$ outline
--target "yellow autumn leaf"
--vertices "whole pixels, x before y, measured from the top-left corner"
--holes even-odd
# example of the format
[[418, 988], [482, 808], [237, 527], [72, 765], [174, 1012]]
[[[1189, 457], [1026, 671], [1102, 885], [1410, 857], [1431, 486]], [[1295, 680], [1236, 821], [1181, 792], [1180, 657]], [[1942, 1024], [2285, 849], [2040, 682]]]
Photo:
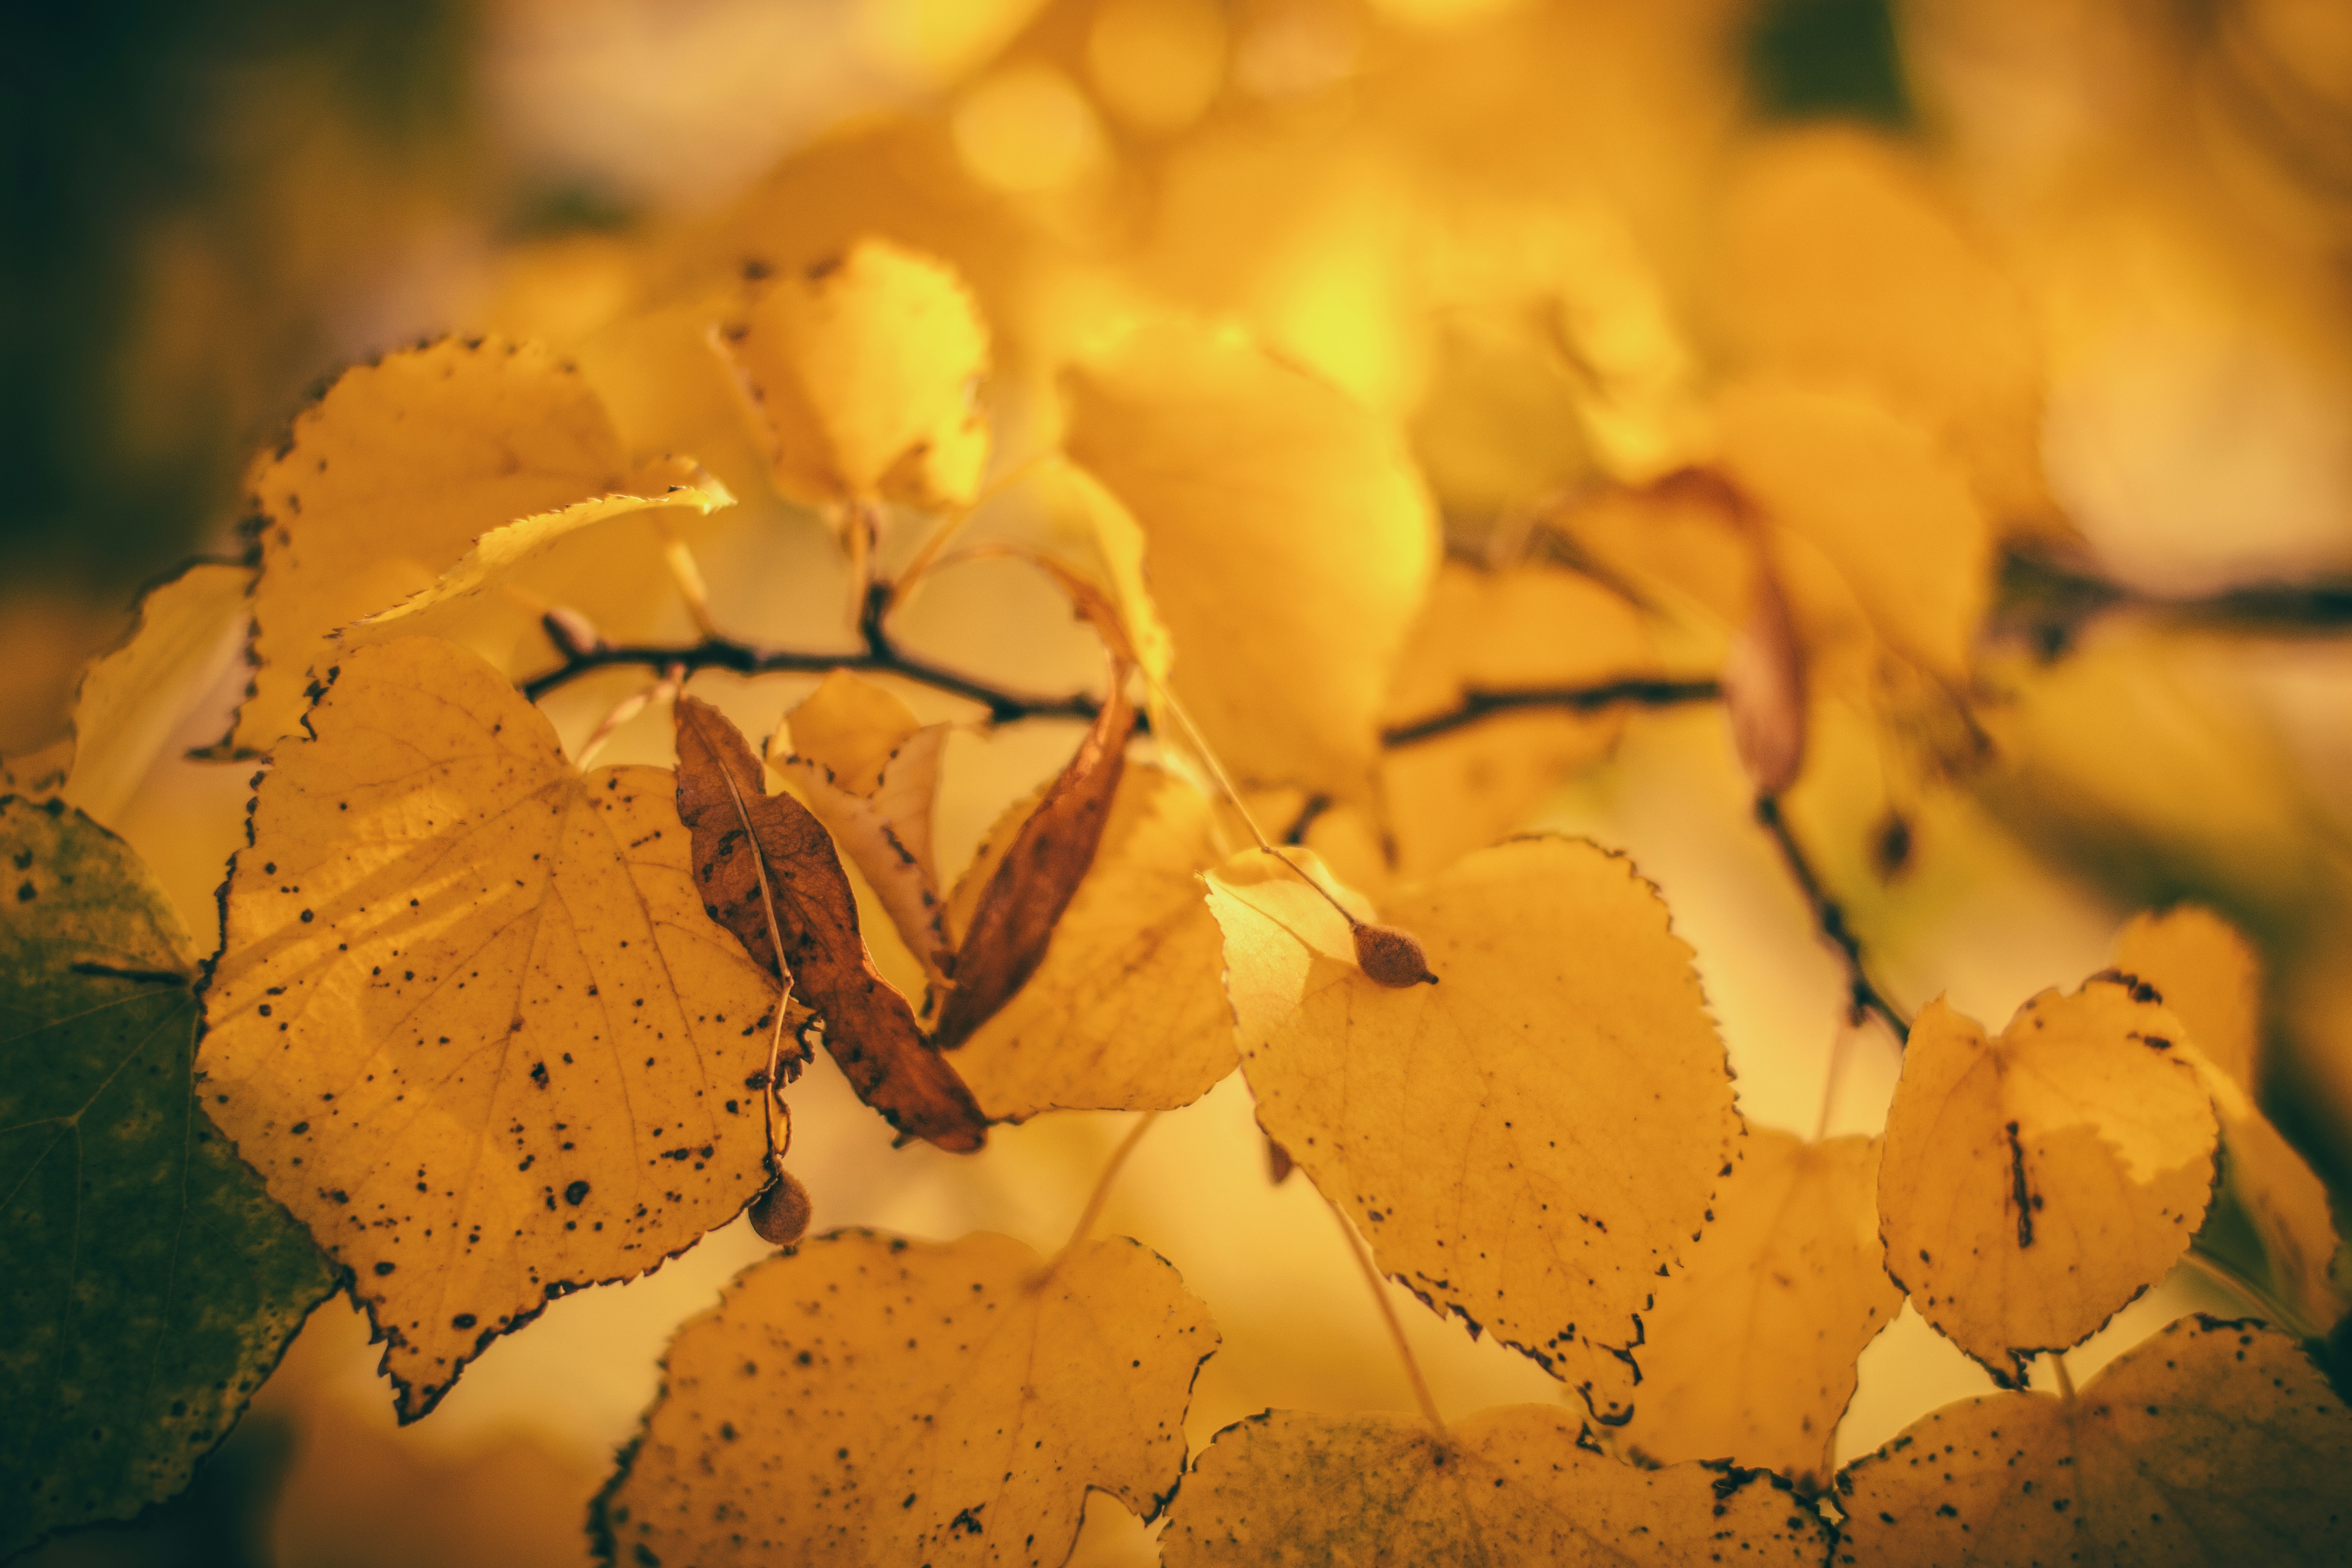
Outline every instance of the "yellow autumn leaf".
[[[284, 444], [258, 462], [249, 482], [257, 510], [262, 574], [253, 594], [255, 682], [232, 731], [236, 747], [266, 752], [298, 724], [314, 663], [332, 656], [331, 631], [427, 593], [487, 535], [526, 519], [534, 522], [507, 542], [540, 541], [565, 529], [544, 515], [591, 501], [621, 510], [667, 504], [671, 486], [685, 483], [692, 469], [667, 458], [633, 475], [620, 438], [599, 399], [573, 369], [534, 346], [449, 338], [349, 370], [295, 422]], [[697, 491], [694, 505], [716, 504], [711, 492]]]
[[1068, 451], [1140, 524], [1144, 540], [1142, 572], [1151, 602], [1174, 647], [1170, 684], [1227, 769], [1244, 783], [1296, 783], [1342, 800], [1368, 795], [1387, 682], [1437, 562], [1437, 536], [1425, 490], [1393, 431], [1338, 391], [1236, 335], [1166, 323], [1136, 329], [1070, 373]]
[[200, 1062], [210, 1112], [282, 1201], [336, 1258], [383, 1336], [404, 1420], [422, 1415], [490, 1342], [571, 1289], [642, 1272], [733, 1215], [763, 1182], [761, 1108], [742, 1080], [764, 1063], [774, 987], [703, 912], [668, 770], [632, 766], [575, 773], [550, 725], [492, 667], [447, 643], [414, 638], [353, 653], [263, 779], [226, 896], [226, 948], [210, 981]]
[[2204, 1090], [2178, 1049], [2186, 1031], [2148, 986], [2097, 976], [2068, 996], [2046, 990], [2025, 1004], [1999, 1037], [1937, 999], [1915, 1021], [1885, 1133], [1878, 1200], [1888, 1268], [1928, 1321], [2000, 1379], [2020, 1378], [2028, 1353], [2074, 1346], [2169, 1271], [2187, 1249], [2210, 1202], [2217, 1126]]
[[2194, 904], [2137, 914], [2115, 939], [2115, 966], [2123, 973], [2146, 980], [2159, 991], [2167, 1007], [2180, 1018], [2204, 1058], [2250, 1095], [2257, 1089], [2261, 1056], [2261, 959], [2246, 938], [2211, 910]]
[[1875, 1206], [1878, 1141], [1848, 1136], [1810, 1145], [1787, 1133], [1751, 1126], [1740, 1167], [1718, 1192], [1710, 1226], [1687, 1255], [1688, 1270], [1660, 1285], [1639, 1356], [1643, 1377], [1628, 1437], [1643, 1453], [1662, 1460], [1716, 1459], [1776, 1471], [1813, 1490], [1830, 1479], [1834, 1431], [1856, 1387], [1856, 1358], [1902, 1303], [1903, 1296], [1885, 1271]]
[[[1441, 569], [1400, 661], [1385, 710], [1386, 728], [1405, 731], [1461, 708], [1471, 694], [1593, 686], [1656, 674], [1657, 658], [1636, 609], [1622, 595], [1583, 574], [1530, 564], [1489, 573], [1450, 560]], [[1623, 729], [1624, 710], [1615, 705], [1583, 713], [1559, 708], [1502, 711], [1458, 730], [1391, 746], [1381, 764], [1381, 788], [1400, 875], [1420, 877], [1516, 829], [1559, 783], [1608, 752]]]
[[933, 809], [948, 725], [922, 725], [898, 695], [849, 671], [835, 669], [795, 709], [768, 743], [765, 764], [816, 816], [859, 872], [931, 984], [943, 979], [942, 960], [950, 946], [942, 917], [933, 847]]
[[[1970, 646], [1991, 597], [1991, 532], [1965, 474], [1927, 433], [1864, 397], [1814, 389], [1777, 378], [1755, 378], [1726, 389], [1717, 403], [1722, 468], [1763, 511], [1774, 533], [1790, 535], [1827, 559], [1881, 643], [1939, 679], [1958, 683], [1969, 667]], [[1801, 631], [1813, 630], [1802, 571], [1783, 563]]]
[[604, 495], [511, 522], [485, 533], [431, 585], [333, 634], [339, 648], [350, 648], [411, 636], [452, 636], [486, 591], [570, 535], [594, 524], [656, 506], [688, 507], [703, 515], [735, 503], [733, 496], [715, 479], [682, 459], [667, 458], [647, 466], [628, 481], [642, 493]]
[[1068, 1558], [1088, 1489], [1103, 1491], [1150, 1521], [1177, 1487], [1185, 1455], [1183, 1419], [1196, 1370], [1219, 1343], [1210, 1315], [1165, 1261], [1128, 1238], [1084, 1242], [1049, 1261], [1011, 1238], [982, 1233], [943, 1246], [848, 1230], [819, 1238], [740, 1275], [716, 1308], [685, 1325], [668, 1349], [664, 1393], [594, 1510], [593, 1528], [618, 1562], [789, 1563], [813, 1568], [900, 1563], [1059, 1565]]
[[1776, 1478], [1686, 1464], [1646, 1470], [1612, 1458], [1583, 1441], [1577, 1416], [1540, 1405], [1488, 1408], [1453, 1425], [1444, 1445], [1421, 1420], [1389, 1414], [1340, 1416], [1274, 1410], [1221, 1431], [1187, 1477], [1161, 1541], [1165, 1568], [1255, 1568], [1260, 1564], [1479, 1564], [1483, 1568], [1675, 1568], [1696, 1562], [1819, 1564], [1830, 1546], [1827, 1527]]
[[[951, 1059], [992, 1121], [1019, 1121], [1053, 1109], [1159, 1110], [1190, 1104], [1231, 1071], [1236, 1061], [1230, 1008], [1221, 983], [1222, 936], [1203, 898], [1199, 875], [1219, 862], [1211, 803], [1192, 785], [1160, 768], [1130, 761], [1120, 780], [1091, 866], [1056, 925], [1042, 963], [1013, 997], [952, 1053]], [[992, 829], [949, 901], [949, 928], [959, 942], [997, 865], [1036, 802], [1034, 796], [1012, 806]]]
[[1727, 325], [1741, 359], [1817, 380], [1854, 382], [1926, 422], [1967, 465], [1990, 510], [2003, 517], [2024, 517], [2048, 509], [2041, 480], [2042, 357], [2026, 297], [1929, 181], [1922, 163], [1906, 157], [1895, 144], [1843, 128], [1799, 132], [1761, 143], [1740, 167], [1722, 211]]
[[233, 652], [232, 639], [242, 627], [254, 573], [242, 564], [199, 561], [148, 591], [140, 602], [135, 626], [118, 646], [90, 662], [79, 683], [69, 736], [31, 756], [0, 761], [0, 790], [35, 796], [56, 793], [101, 823], [115, 821], [158, 756], [168, 736], [221, 674]]
[[1633, 1404], [1632, 1352], [1660, 1277], [1697, 1233], [1733, 1159], [1737, 1128], [1726, 1062], [1685, 944], [1670, 931], [1664, 903], [1625, 859], [1581, 840], [1531, 837], [1471, 854], [1433, 880], [1391, 895], [1378, 915], [1418, 938], [1439, 984], [1390, 990], [1359, 969], [1349, 924], [1294, 871], [1258, 851], [1240, 856], [1210, 876], [1210, 904], [1221, 925], [1243, 1065], [1263, 1127], [1361, 1228], [1381, 1265], [1429, 1301], [1530, 1355], [1582, 1393], [1598, 1419], [1622, 1425]]
[[2211, 1097], [2221, 1127], [2224, 1191], [2237, 1203], [2260, 1241], [2280, 1294], [2313, 1331], [2325, 1334], [2348, 1308], [2330, 1273], [2341, 1245], [2326, 1186], [2261, 1110], [2255, 1096], [2261, 1058], [2263, 976], [2259, 956], [2246, 938], [2209, 909], [2187, 904], [2136, 916], [2116, 938], [2116, 968], [2156, 987], [2188, 1029], [2192, 1047], [2183, 1053]]
[[1840, 1476], [1837, 1499], [1848, 1520], [1837, 1561], [1864, 1568], [1998, 1568], [2032, 1563], [2234, 1565], [2341, 1563], [2352, 1536], [2342, 1481], [2352, 1458], [2352, 1415], [2294, 1341], [2258, 1326], [2198, 1317], [2181, 1320], [2111, 1363], [2076, 1395], [2007, 1392], [1958, 1402], [1928, 1415]]
[[988, 431], [975, 395], [989, 366], [989, 331], [969, 290], [949, 265], [886, 240], [865, 238], [836, 258], [753, 284], [740, 311], [719, 330], [717, 347], [732, 366], [751, 422], [764, 437], [774, 483], [785, 497], [812, 505], [881, 499], [934, 510], [972, 500], [988, 457]]

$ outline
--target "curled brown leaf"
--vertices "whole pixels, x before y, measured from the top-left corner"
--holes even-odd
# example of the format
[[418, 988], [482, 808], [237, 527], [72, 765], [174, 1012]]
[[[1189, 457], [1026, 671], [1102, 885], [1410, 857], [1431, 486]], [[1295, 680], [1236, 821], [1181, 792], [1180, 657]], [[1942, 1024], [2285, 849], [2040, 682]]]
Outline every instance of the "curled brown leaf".
[[854, 896], [829, 835], [814, 816], [791, 796], [766, 795], [761, 763], [739, 730], [712, 706], [688, 695], [676, 702], [678, 813], [691, 836], [693, 876], [710, 916], [734, 934], [753, 960], [781, 980], [789, 973], [796, 997], [823, 1019], [824, 1042], [857, 1094], [900, 1131], [958, 1152], [978, 1149], [985, 1139], [985, 1121], [956, 1070], [924, 1039], [908, 1003], [875, 968], [860, 932]]

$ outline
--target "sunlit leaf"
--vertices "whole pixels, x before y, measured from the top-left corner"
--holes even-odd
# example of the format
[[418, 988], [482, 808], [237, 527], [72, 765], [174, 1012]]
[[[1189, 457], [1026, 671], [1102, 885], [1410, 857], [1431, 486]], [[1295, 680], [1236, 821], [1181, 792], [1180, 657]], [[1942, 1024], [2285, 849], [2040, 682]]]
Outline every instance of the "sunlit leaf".
[[[1093, 863], [1055, 926], [1043, 962], [1012, 999], [957, 1049], [954, 1061], [992, 1120], [1019, 1121], [1048, 1109], [1166, 1109], [1189, 1104], [1235, 1066], [1232, 1014], [1222, 985], [1223, 938], [1203, 898], [1199, 874], [1224, 858], [1215, 845], [1210, 802], [1193, 786], [1156, 767], [1130, 762], [1119, 781]], [[994, 828], [949, 903], [951, 927], [960, 932], [1034, 800], [1013, 806]]]
[[384, 1361], [406, 1420], [429, 1411], [467, 1361], [566, 1290], [644, 1271], [734, 1215], [763, 1180], [761, 1107], [743, 1081], [764, 1063], [774, 987], [704, 914], [667, 769], [572, 770], [551, 725], [488, 664], [444, 642], [413, 638], [352, 653], [262, 782], [226, 897], [226, 946], [208, 988], [202, 1061], [210, 1110], [284, 1203], [327, 1247], [388, 1342]]
[[1932, 1414], [1841, 1475], [1837, 1492], [1848, 1520], [1837, 1563], [1963, 1568], [2035, 1563], [2226, 1565], [2341, 1562], [2352, 1530], [2341, 1480], [2352, 1460], [2352, 1415], [2294, 1342], [2260, 1327], [2198, 1317], [2180, 1321], [2110, 1364], [2074, 1397], [2009, 1392], [1960, 1402]]
[[1167, 1568], [1341, 1563], [1383, 1568], [1428, 1563], [1476, 1563], [1487, 1568], [1570, 1568], [1718, 1562], [1820, 1563], [1829, 1545], [1827, 1527], [1774, 1478], [1689, 1464], [1640, 1470], [1583, 1444], [1577, 1418], [1561, 1410], [1521, 1405], [1482, 1411], [1453, 1426], [1444, 1446], [1420, 1420], [1394, 1415], [1335, 1416], [1275, 1410], [1224, 1429], [1197, 1461], [1171, 1510], [1162, 1549]]
[[[238, 747], [268, 751], [299, 721], [314, 662], [332, 658], [329, 632], [425, 593], [454, 567], [473, 585], [486, 561], [461, 567], [482, 537], [527, 519], [534, 522], [493, 548], [499, 555], [566, 531], [560, 521], [542, 518], [586, 501], [620, 509], [660, 505], [688, 473], [668, 460], [635, 476], [604, 406], [578, 374], [541, 349], [485, 340], [447, 339], [349, 370], [295, 422], [284, 444], [257, 465], [251, 478], [263, 571], [255, 593], [254, 688], [238, 714], [233, 738]], [[698, 490], [694, 505], [714, 500]]]
[[0, 1556], [65, 1526], [124, 1517], [178, 1491], [234, 1423], [311, 1308], [333, 1288], [326, 1260], [207, 1120], [191, 1079], [199, 1010], [192, 990], [195, 963], [186, 933], [142, 866], [120, 840], [72, 806], [0, 799], [0, 848], [8, 890], [0, 904]]
[[976, 403], [976, 387], [989, 367], [988, 330], [969, 291], [949, 266], [885, 240], [863, 240], [843, 255], [753, 285], [742, 310], [721, 327], [718, 343], [734, 368], [755, 425], [766, 437], [773, 479], [785, 496], [810, 504], [885, 499], [933, 509], [971, 500], [986, 461], [989, 432]]
[[[1633, 605], [1593, 579], [1562, 569], [1528, 566], [1489, 574], [1450, 561], [1442, 567], [1401, 659], [1384, 715], [1390, 729], [1407, 727], [1459, 709], [1471, 693], [1592, 686], [1656, 674], [1656, 656]], [[1625, 722], [1622, 708], [1586, 712], [1552, 709], [1501, 712], [1461, 730], [1391, 749], [1381, 763], [1381, 787], [1401, 875], [1422, 876], [1517, 828], [1557, 784], [1608, 752]]]
[[1886, 1128], [1878, 1199], [1888, 1268], [1927, 1319], [2000, 1378], [2020, 1377], [2026, 1354], [2076, 1344], [2176, 1265], [2200, 1225], [2210, 1196], [2217, 1126], [2204, 1090], [2177, 1049], [2186, 1032], [2148, 987], [2100, 976], [2068, 996], [2048, 990], [2030, 1000], [1997, 1037], [1937, 999], [1915, 1020]]
[[817, 820], [789, 795], [766, 795], [761, 764], [740, 732], [717, 709], [689, 695], [676, 702], [677, 809], [692, 839], [692, 876], [704, 909], [766, 973], [791, 984], [795, 1000], [824, 1021], [823, 1041], [856, 1091], [900, 1131], [961, 1152], [980, 1147], [985, 1124], [956, 1071], [921, 1033], [908, 1002], [876, 970], [861, 934], [855, 899], [832, 841]]
[[1240, 338], [1169, 324], [1136, 330], [1071, 374], [1069, 451], [1135, 518], [1144, 531], [1143, 579], [1174, 647], [1171, 685], [1226, 767], [1245, 782], [1296, 783], [1338, 797], [1362, 799], [1369, 786], [1388, 679], [1436, 563], [1436, 537], [1425, 492], [1393, 433], [1341, 394]]
[[1209, 901], [1224, 931], [1227, 983], [1238, 1019], [1241, 1059], [1265, 1131], [1362, 1227], [1380, 1264], [1433, 1303], [1529, 1354], [1580, 1391], [1601, 1420], [1622, 1425], [1634, 1400], [1630, 1354], [1661, 1274], [1696, 1234], [1734, 1156], [1736, 1125], [1725, 1058], [1685, 944], [1670, 931], [1664, 904], [1627, 861], [1580, 840], [1519, 838], [1465, 858], [1436, 879], [1391, 896], [1378, 915], [1419, 938], [1438, 984], [1390, 990], [1360, 971], [1348, 923], [1294, 871], [1255, 851], [1211, 874]]
[[843, 1231], [759, 1265], [738, 1279], [717, 1308], [685, 1325], [667, 1354], [665, 1393], [594, 1510], [600, 1549], [612, 1563], [856, 1564], [1063, 1563], [1069, 1555], [1088, 1488], [1104, 1491], [1146, 1520], [1157, 1515], [1181, 1474], [1184, 1415], [1195, 1371], [1219, 1342], [1208, 1313], [1164, 1261], [1129, 1239], [1085, 1242], [1052, 1261], [1003, 1237], [978, 1233], [946, 1246]]
[[1856, 1358], [1904, 1300], [1885, 1270], [1876, 1215], [1878, 1142], [1852, 1136], [1808, 1145], [1786, 1133], [1751, 1127], [1740, 1166], [1718, 1191], [1710, 1226], [1687, 1255], [1688, 1271], [1661, 1284], [1639, 1356], [1643, 1374], [1629, 1438], [1645, 1454], [1663, 1460], [1718, 1458], [1774, 1470], [1815, 1489], [1829, 1479], [1834, 1431], [1856, 1387]]

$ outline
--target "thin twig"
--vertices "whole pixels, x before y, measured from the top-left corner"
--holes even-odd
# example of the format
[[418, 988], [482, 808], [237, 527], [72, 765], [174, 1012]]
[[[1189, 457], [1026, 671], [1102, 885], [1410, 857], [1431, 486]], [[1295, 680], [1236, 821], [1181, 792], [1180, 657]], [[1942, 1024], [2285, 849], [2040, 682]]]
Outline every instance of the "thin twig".
[[1868, 976], [1860, 942], [1847, 926], [1842, 906], [1826, 893], [1811, 863], [1789, 829], [1776, 797], [1766, 794], [1756, 798], [1755, 816], [1773, 840], [1789, 872], [1807, 901], [1819, 931], [1843, 956], [1848, 982], [1848, 1016], [1857, 1026], [1865, 1014], [1876, 1014], [1900, 1042], [1907, 1042], [1910, 1027], [1908, 1021]]
[[1500, 689], [1470, 688], [1461, 703], [1447, 711], [1384, 730], [1381, 740], [1385, 747], [1397, 748], [1433, 739], [1500, 714], [1533, 710], [1563, 710], [1585, 713], [1618, 705], [1656, 707], [1719, 700], [1722, 694], [1719, 682], [1712, 679], [1630, 679], [1584, 686]]
[[1099, 1216], [1117, 1176], [1133, 1151], [1161, 1113], [1154, 1110], [1141, 1116], [1109, 1156], [1062, 1250], [1066, 1253], [1084, 1240]]
[[2063, 1351], [2053, 1351], [2050, 1355], [2059, 1386], [2061, 1396], [2070, 1404], [2076, 1398], [2076, 1390], [2068, 1367]]
[[1450, 1446], [1450, 1435], [1397, 1316], [1386, 1284], [1367, 1247], [1349, 1218], [1335, 1203], [1329, 1206], [1372, 1293], [1402, 1363], [1420, 1409], [1442, 1446]]

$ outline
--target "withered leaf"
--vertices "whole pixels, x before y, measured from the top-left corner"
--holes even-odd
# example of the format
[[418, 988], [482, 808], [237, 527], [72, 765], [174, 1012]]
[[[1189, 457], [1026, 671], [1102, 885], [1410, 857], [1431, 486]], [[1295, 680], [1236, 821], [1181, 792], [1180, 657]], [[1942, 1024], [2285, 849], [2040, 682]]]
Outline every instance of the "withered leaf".
[[685, 1325], [667, 1354], [665, 1392], [593, 1511], [602, 1553], [614, 1563], [792, 1564], [811, 1568], [1018, 1563], [1056, 1568], [1069, 1556], [1088, 1488], [1106, 1491], [1144, 1519], [1156, 1517], [1182, 1473], [1184, 1414], [1196, 1370], [1219, 1343], [1211, 1317], [1166, 1262], [1127, 1238], [1086, 1242], [1050, 1262], [1004, 1237], [979, 1233], [944, 1246], [852, 1231], [834, 1233], [747, 1270], [715, 1309]]
[[1888, 1268], [1928, 1321], [2000, 1378], [2020, 1377], [2026, 1354], [2074, 1346], [2169, 1270], [2188, 1247], [2210, 1201], [2217, 1125], [2204, 1089], [2177, 1048], [2186, 1031], [2147, 986], [2102, 975], [2069, 996], [2047, 990], [2029, 1001], [1997, 1038], [1937, 999], [1914, 1023], [1885, 1132], [1878, 1199]]
[[2182, 1320], [2116, 1360], [2073, 1397], [2019, 1392], [1978, 1396], [1937, 1410], [1839, 1477], [1839, 1500], [1848, 1521], [1836, 1562], [1862, 1568], [2005, 1568], [2009, 1564], [2067, 1563], [2237, 1568], [2241, 1565], [2342, 1563], [2352, 1547], [2352, 1509], [2347, 1509], [2343, 1479], [2352, 1462], [2352, 1415], [2294, 1341], [2257, 1326], [2200, 1316]]
[[1377, 917], [1417, 936], [1439, 984], [1388, 989], [1361, 972], [1348, 922], [1294, 871], [1259, 851], [1238, 857], [1210, 875], [1210, 904], [1221, 925], [1242, 1059], [1262, 1127], [1361, 1228], [1380, 1264], [1431, 1303], [1493, 1333], [1580, 1390], [1599, 1420], [1620, 1425], [1633, 1413], [1633, 1350], [1659, 1279], [1704, 1226], [1711, 1199], [1734, 1160], [1737, 1125], [1723, 1047], [1707, 1015], [1689, 948], [1671, 931], [1664, 902], [1625, 859], [1581, 840], [1529, 837], [1467, 855], [1438, 878], [1390, 898]]
[[1135, 725], [1135, 711], [1124, 694], [1124, 665], [1116, 670], [1107, 700], [1070, 761], [1024, 822], [982, 891], [957, 951], [953, 981], [934, 1032], [939, 1045], [949, 1049], [963, 1042], [1017, 993], [1044, 960], [1054, 929], [1094, 862], [1123, 769], [1125, 747]]
[[666, 769], [621, 766], [582, 776], [565, 758], [552, 726], [488, 663], [447, 643], [420, 637], [352, 652], [261, 783], [226, 896], [226, 948], [208, 985], [200, 1058], [206, 1110], [345, 1270], [382, 1334], [404, 1419], [421, 1416], [495, 1339], [577, 1286], [641, 1273], [735, 1215], [764, 1181], [761, 1110], [741, 1084], [762, 1061], [776, 990], [702, 914]]
[[1490, 1568], [1676, 1568], [1690, 1563], [1822, 1563], [1830, 1538], [1822, 1521], [1773, 1477], [1692, 1464], [1642, 1470], [1584, 1446], [1578, 1418], [1558, 1408], [1519, 1405], [1485, 1410], [1454, 1425], [1443, 1447], [1422, 1421], [1389, 1414], [1340, 1416], [1274, 1410], [1225, 1428], [1198, 1459], [1170, 1514], [1161, 1559], [1168, 1568], [1341, 1563], [1373, 1568], [1461, 1563]]
[[979, 1148], [985, 1139], [985, 1121], [958, 1074], [923, 1036], [909, 1004], [875, 968], [860, 932], [853, 893], [829, 835], [814, 816], [790, 795], [766, 794], [761, 762], [732, 721], [702, 700], [681, 695], [676, 705], [677, 814], [691, 834], [694, 879], [710, 917], [733, 933], [754, 962], [780, 979], [789, 975], [795, 1000], [823, 1019], [823, 1040], [856, 1091], [901, 1132], [959, 1152]]

